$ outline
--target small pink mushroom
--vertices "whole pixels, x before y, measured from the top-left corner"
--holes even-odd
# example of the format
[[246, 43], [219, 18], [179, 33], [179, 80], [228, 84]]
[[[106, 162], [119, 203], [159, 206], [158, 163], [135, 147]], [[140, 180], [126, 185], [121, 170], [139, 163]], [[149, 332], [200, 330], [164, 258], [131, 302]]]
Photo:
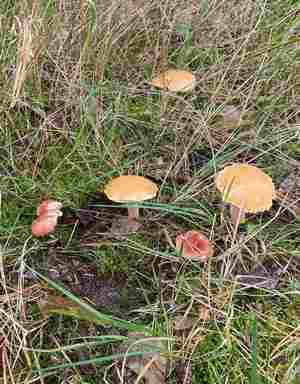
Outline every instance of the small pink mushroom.
[[50, 211], [58, 211], [63, 207], [62, 203], [54, 200], [45, 200], [38, 206], [37, 211], [37, 216], [39, 216], [49, 212]]
[[208, 239], [205, 235], [198, 231], [194, 230], [190, 230], [183, 234], [177, 235], [176, 240], [176, 249], [181, 252], [182, 256], [188, 258], [199, 261], [206, 262], [208, 258], [213, 255], [213, 247]]
[[37, 207], [37, 218], [33, 221], [31, 229], [32, 229], [32, 235], [38, 237], [45, 236], [54, 231], [58, 221], [58, 217], [62, 216], [61, 207], [62, 209], [62, 203], [52, 200], [45, 200]]
[[42, 215], [33, 221], [31, 229], [32, 229], [32, 235], [36, 237], [40, 237], [45, 236], [54, 231], [57, 224], [58, 216], [56, 215], [49, 215], [45, 214], [47, 215]]

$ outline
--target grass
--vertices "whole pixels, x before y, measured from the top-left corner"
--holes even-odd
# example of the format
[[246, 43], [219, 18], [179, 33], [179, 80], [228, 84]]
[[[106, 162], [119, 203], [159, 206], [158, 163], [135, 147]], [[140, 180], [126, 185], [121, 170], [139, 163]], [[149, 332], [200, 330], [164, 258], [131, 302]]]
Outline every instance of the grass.
[[[299, 339], [299, 289], [300, 221], [276, 204], [269, 215], [249, 216], [235, 236], [226, 209], [221, 208], [220, 197], [214, 185], [214, 174], [231, 162], [255, 160], [273, 179], [276, 187], [291, 170], [293, 162], [300, 160], [299, 96], [299, 2], [290, 0], [197, 2], [163, 1], [30, 1], [14, 2], [3, 0], [0, 5], [1, 18], [0, 163], [1, 185], [0, 258], [0, 367], [3, 383], [58, 383], [70, 381], [77, 383], [116, 382], [112, 373], [116, 346], [125, 340], [129, 329], [168, 339], [168, 355], [171, 365], [168, 382], [176, 382], [172, 364], [181, 359], [192, 361], [192, 383], [296, 384], [300, 382]], [[158, 200], [143, 205], [144, 226], [139, 233], [111, 239], [92, 231], [94, 247], [83, 247], [82, 236], [76, 224], [60, 224], [54, 234], [44, 239], [32, 239], [30, 227], [38, 204], [43, 198], [55, 198], [79, 217], [89, 197], [100, 191], [113, 176], [129, 173], [153, 177], [161, 185]], [[49, 278], [49, 262], [52, 252], [69, 267], [75, 258], [84, 264], [95, 263], [99, 275], [125, 273], [128, 279], [128, 313], [119, 319], [106, 308], [97, 308], [69, 290], [64, 282]], [[215, 243], [215, 255], [205, 266], [183, 261], [174, 249], [176, 233], [189, 229], [200, 229]], [[169, 67], [192, 70], [197, 78], [197, 89], [189, 95], [163, 93], [150, 87], [149, 82], [154, 75]], [[269, 278], [279, 278], [276, 287], [248, 288], [237, 283], [236, 276], [252, 272], [262, 264], [269, 272]], [[45, 316], [38, 305], [49, 298], [49, 292], [76, 302], [75, 312], [62, 312]], [[208, 161], [191, 171], [191, 177], [182, 181], [183, 174], [190, 170], [190, 155], [198, 151], [206, 154]], [[99, 203], [92, 209], [104, 212], [103, 221], [109, 222], [119, 215], [120, 207]], [[193, 328], [184, 335], [177, 335], [175, 327], [178, 314], [193, 319]], [[224, 124], [224, 108], [235, 105], [241, 115], [240, 123]], [[209, 318], [200, 318], [204, 308], [208, 310]]]

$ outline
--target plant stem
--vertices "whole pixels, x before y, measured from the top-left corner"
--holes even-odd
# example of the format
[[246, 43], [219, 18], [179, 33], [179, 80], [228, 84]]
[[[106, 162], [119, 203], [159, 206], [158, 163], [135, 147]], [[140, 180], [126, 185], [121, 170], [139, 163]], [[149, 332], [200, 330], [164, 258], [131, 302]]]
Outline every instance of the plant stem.
[[242, 208], [236, 207], [237, 206], [231, 204], [230, 207], [230, 212], [231, 220], [234, 226], [235, 227], [237, 228], [239, 226], [240, 222], [245, 220], [245, 212]]
[[128, 207], [128, 217], [129, 219], [133, 219], [133, 220], [138, 218], [139, 216], [139, 208], [137, 207]]

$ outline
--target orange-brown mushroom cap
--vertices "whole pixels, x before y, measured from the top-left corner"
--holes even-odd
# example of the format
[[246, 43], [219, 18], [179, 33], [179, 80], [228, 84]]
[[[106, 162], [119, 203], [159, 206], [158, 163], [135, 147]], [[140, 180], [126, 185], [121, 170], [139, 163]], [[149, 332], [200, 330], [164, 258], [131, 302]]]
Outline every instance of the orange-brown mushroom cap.
[[146, 178], [141, 176], [129, 175], [124, 175], [115, 178], [110, 181], [105, 187], [104, 192], [109, 199], [115, 202], [125, 203], [132, 202], [137, 202], [147, 200], [155, 197], [158, 191], [157, 185], [150, 180]]
[[275, 189], [271, 177], [258, 168], [254, 166], [246, 164], [235, 164], [224, 168], [222, 171], [217, 173], [215, 181], [218, 189], [222, 194], [224, 201], [233, 205], [247, 212], [254, 213], [270, 209], [272, 205], [272, 200], [275, 196]]
[[153, 86], [163, 89], [166, 89], [173, 92], [187, 92], [191, 91], [195, 88], [196, 84], [196, 78], [191, 72], [183, 70], [170, 69], [153, 78], [150, 84]]

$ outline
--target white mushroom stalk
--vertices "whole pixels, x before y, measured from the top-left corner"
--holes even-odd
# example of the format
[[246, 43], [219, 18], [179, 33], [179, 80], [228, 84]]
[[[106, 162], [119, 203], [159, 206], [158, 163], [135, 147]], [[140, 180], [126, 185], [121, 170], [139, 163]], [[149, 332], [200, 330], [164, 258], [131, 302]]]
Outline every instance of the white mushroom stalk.
[[244, 222], [246, 217], [246, 213], [244, 209], [242, 208], [240, 208], [232, 204], [230, 206], [230, 213], [231, 221], [234, 226], [234, 227], [238, 227], [240, 223]]

